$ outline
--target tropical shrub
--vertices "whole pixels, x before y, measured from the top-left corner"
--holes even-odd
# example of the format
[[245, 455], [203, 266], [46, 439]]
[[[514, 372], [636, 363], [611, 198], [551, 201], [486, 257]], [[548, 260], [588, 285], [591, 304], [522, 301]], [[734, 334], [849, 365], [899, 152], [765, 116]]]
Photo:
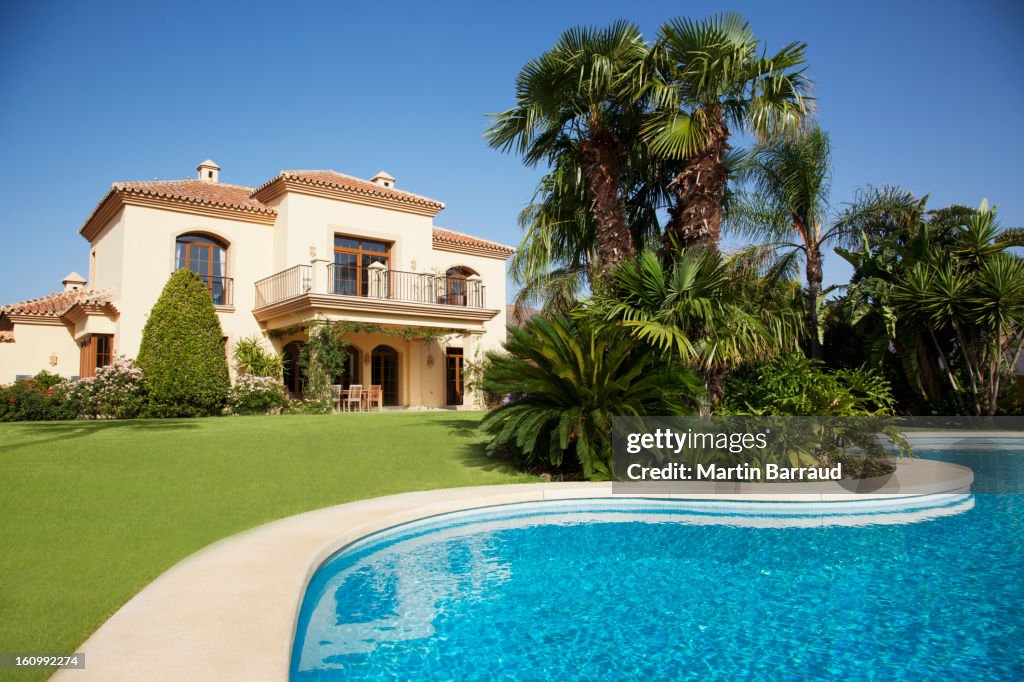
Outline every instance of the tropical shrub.
[[260, 377], [269, 377], [280, 381], [283, 373], [283, 357], [270, 350], [266, 349], [258, 336], [254, 335], [237, 340], [232, 355], [235, 364], [235, 368], [239, 374]]
[[613, 416], [676, 415], [691, 412], [689, 405], [701, 394], [700, 382], [695, 375], [665, 360], [647, 347], [633, 342], [626, 330], [618, 326], [602, 326], [587, 317], [572, 318], [556, 314], [549, 318], [535, 316], [520, 328], [510, 327], [504, 354], [489, 352], [481, 389], [506, 396], [505, 403], [487, 413], [481, 428], [493, 435], [487, 452], [508, 451], [521, 466], [580, 471], [588, 479], [605, 479], [611, 477], [612, 421]]
[[889, 384], [879, 373], [865, 369], [851, 369], [827, 370], [821, 362], [810, 359], [799, 353], [789, 353], [757, 367], [737, 371], [726, 379], [724, 396], [721, 407], [724, 413], [741, 414], [795, 416], [850, 416], [891, 414], [894, 402]]
[[228, 404], [233, 414], [266, 414], [280, 410], [288, 406], [288, 401], [285, 395], [283, 386], [279, 379], [268, 377], [248, 375], [239, 377], [229, 393]]
[[144, 329], [137, 363], [144, 373], [148, 395], [147, 413], [157, 417], [187, 417], [218, 414], [225, 404], [230, 385], [222, 331], [209, 293], [198, 276], [187, 270], [179, 270], [171, 276], [151, 312]]
[[863, 193], [843, 218], [863, 236], [858, 250], [835, 250], [855, 267], [843, 301], [844, 314], [863, 336], [874, 361], [881, 365], [893, 355], [917, 398], [915, 409], [926, 413], [940, 408], [968, 415], [996, 415], [1015, 366], [1024, 352], [1024, 260], [1014, 248], [1024, 245], [1024, 231], [999, 228], [995, 209], [983, 202], [978, 209], [956, 206], [926, 211], [926, 200], [889, 187]]

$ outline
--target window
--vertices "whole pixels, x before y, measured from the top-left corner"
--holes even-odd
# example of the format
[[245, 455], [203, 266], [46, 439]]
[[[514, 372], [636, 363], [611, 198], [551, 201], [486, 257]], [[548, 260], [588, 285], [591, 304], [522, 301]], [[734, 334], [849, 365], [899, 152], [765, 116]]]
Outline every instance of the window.
[[80, 377], [85, 378], [95, 376], [97, 368], [104, 367], [113, 363], [113, 335], [105, 334], [92, 334], [80, 344]]
[[183, 235], [177, 239], [175, 251], [175, 270], [188, 269], [197, 274], [205, 283], [216, 305], [230, 305], [230, 280], [226, 275], [226, 246], [211, 238], [195, 234]]
[[387, 267], [390, 259], [390, 243], [343, 236], [335, 236], [333, 275], [333, 293], [354, 296], [367, 296], [369, 288], [368, 266], [374, 263], [381, 263]]

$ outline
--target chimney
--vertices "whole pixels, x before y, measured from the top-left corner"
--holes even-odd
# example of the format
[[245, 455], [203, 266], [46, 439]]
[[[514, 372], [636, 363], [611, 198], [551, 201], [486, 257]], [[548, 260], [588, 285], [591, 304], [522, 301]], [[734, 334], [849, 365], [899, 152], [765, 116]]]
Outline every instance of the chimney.
[[393, 188], [395, 183], [395, 178], [390, 175], [386, 172], [382, 170], [377, 173], [370, 181], [385, 188]]
[[82, 289], [86, 283], [86, 280], [76, 272], [71, 272], [64, 278], [62, 282], [65, 292], [73, 292]]
[[198, 179], [205, 182], [213, 183], [217, 183], [219, 174], [220, 168], [216, 163], [208, 159], [197, 166], [198, 175]]

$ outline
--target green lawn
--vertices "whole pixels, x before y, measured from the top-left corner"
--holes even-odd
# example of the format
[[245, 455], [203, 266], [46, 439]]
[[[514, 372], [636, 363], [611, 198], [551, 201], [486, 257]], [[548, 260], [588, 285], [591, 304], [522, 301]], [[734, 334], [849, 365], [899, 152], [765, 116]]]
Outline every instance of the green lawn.
[[[213, 541], [275, 519], [352, 500], [415, 490], [537, 480], [510, 470], [484, 457], [478, 413], [431, 412], [309, 416], [303, 415], [174, 420], [0, 424], [0, 652], [71, 652], [129, 598], [178, 561]], [[21, 671], [16, 679], [47, 676]]]

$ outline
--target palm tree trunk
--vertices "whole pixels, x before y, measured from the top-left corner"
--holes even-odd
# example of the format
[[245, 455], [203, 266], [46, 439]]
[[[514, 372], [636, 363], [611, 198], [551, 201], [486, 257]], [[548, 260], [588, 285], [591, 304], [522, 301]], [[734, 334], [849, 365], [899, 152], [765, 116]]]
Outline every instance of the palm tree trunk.
[[627, 225], [621, 187], [621, 168], [624, 157], [621, 142], [611, 130], [597, 129], [579, 144], [596, 232], [597, 250], [602, 277], [610, 277], [610, 267], [621, 261], [633, 259], [635, 251], [631, 233]]
[[726, 371], [724, 367], [716, 365], [703, 370], [704, 385], [706, 392], [707, 407], [709, 408], [709, 414], [713, 412], [720, 402], [724, 394], [724, 384], [726, 375]]
[[820, 251], [820, 244], [812, 242], [807, 244], [806, 253], [806, 276], [808, 285], [807, 318], [807, 328], [810, 344], [811, 358], [817, 360], [821, 359], [821, 345], [819, 335], [818, 300], [822, 290], [823, 273], [822, 268], [822, 259]]
[[675, 251], [675, 244], [688, 248], [703, 247], [711, 251], [717, 251], [720, 239], [722, 206], [728, 179], [728, 170], [722, 160], [731, 147], [728, 143], [729, 131], [724, 122], [719, 122], [711, 132], [709, 143], [697, 154], [688, 160], [685, 167], [672, 182], [676, 192], [676, 203], [669, 210], [670, 218], [662, 239], [662, 253], [667, 254]]
[[[908, 377], [911, 381], [912, 385], [916, 385], [921, 396], [927, 404], [937, 401], [942, 393], [942, 387], [936, 372], [936, 363], [941, 368], [942, 359], [940, 357], [937, 362], [933, 357], [926, 340], [919, 330], [913, 335], [913, 352], [915, 353], [917, 370], [916, 376]], [[959, 399], [959, 394], [954, 389], [954, 393]]]

